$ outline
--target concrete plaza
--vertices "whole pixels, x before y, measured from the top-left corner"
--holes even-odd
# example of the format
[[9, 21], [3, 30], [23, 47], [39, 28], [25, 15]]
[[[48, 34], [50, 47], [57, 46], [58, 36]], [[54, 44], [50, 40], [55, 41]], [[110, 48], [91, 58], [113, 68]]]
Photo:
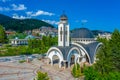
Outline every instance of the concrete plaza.
[[33, 60], [33, 61], [29, 63], [25, 62], [24, 63], [20, 63], [17, 61], [11, 62], [13, 61], [4, 62], [0, 62], [0, 80], [33, 80], [34, 76], [35, 77], [37, 69], [38, 70], [40, 70], [44, 72], [47, 72], [51, 80], [74, 80], [74, 78], [72, 77], [70, 69], [68, 69], [58, 68], [58, 65], [51, 66], [50, 64], [47, 64], [47, 60], [45, 59], [40, 60], [36, 59]]

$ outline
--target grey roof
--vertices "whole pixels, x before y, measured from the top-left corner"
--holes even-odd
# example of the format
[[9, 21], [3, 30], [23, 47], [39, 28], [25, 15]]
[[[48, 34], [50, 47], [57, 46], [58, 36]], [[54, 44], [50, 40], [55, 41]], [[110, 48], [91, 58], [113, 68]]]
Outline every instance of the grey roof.
[[29, 36], [25, 37], [25, 39], [35, 39], [35, 37], [31, 35], [27, 35]]
[[69, 51], [73, 46], [66, 47], [58, 46], [56, 47], [62, 52], [64, 60], [67, 60], [68, 53]]
[[[95, 42], [88, 44], [84, 44], [79, 42], [75, 42], [78, 44], [82, 46], [87, 52], [90, 58], [92, 64], [94, 62], [94, 58], [95, 50], [97, 46], [99, 43], [100, 42]], [[57, 48], [62, 52], [64, 60], [67, 60], [67, 57], [69, 52], [71, 48], [76, 47], [79, 49], [80, 49], [80, 47], [73, 44], [71, 44], [71, 45], [67, 47], [59, 46], [53, 46]], [[54, 50], [54, 49], [53, 48], [53, 50]]]
[[87, 52], [90, 58], [92, 64], [94, 61], [94, 56], [95, 50], [97, 46], [99, 43], [100, 42], [94, 42], [89, 44], [77, 43], [77, 44], [81, 45]]
[[88, 29], [86, 28], [81, 28], [74, 30], [75, 31], [71, 34], [71, 38], [94, 38], [94, 36], [92, 32]]
[[72, 45], [71, 43], [71, 45], [67, 47], [57, 46], [58, 49], [62, 52], [64, 60], [67, 60], [67, 57], [69, 52], [71, 48], [76, 47], [79, 49], [79, 47], [75, 45]]
[[[96, 48], [99, 43], [100, 42], [95, 42], [88, 44], [84, 44], [79, 42], [75, 42], [78, 44], [82, 46], [87, 52], [90, 58], [91, 63], [95, 62], [94, 61], [94, 56], [96, 52], [95, 53]], [[74, 44], [71, 44], [71, 45], [67, 47], [59, 46], [52, 46], [58, 48], [61, 52], [63, 55], [63, 59], [66, 60], [67, 60], [67, 57], [69, 52], [71, 48], [76, 47], [79, 49], [82, 49], [80, 47]], [[52, 51], [54, 50], [56, 49], [52, 49]]]

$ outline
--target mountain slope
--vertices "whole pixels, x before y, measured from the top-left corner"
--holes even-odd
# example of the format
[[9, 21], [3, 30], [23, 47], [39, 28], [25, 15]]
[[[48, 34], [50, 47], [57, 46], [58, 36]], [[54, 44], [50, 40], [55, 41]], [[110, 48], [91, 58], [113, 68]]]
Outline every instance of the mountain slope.
[[20, 32], [22, 32], [26, 30], [30, 30], [42, 27], [42, 26], [53, 27], [55, 27], [50, 24], [40, 20], [34, 19], [22, 19], [24, 20], [10, 18], [10, 17], [0, 14], [0, 24], [4, 26], [2, 27], [5, 27], [6, 30], [10, 30], [8, 29], [13, 30]]
[[2, 14], [0, 14], [0, 23], [4, 23], [9, 21], [12, 20], [14, 20], [10, 17]]

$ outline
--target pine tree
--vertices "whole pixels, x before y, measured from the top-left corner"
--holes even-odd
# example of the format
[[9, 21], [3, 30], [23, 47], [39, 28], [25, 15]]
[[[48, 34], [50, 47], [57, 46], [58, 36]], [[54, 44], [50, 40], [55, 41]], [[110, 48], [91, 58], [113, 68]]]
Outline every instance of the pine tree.
[[97, 58], [98, 60], [96, 62], [95, 66], [96, 70], [97, 70], [102, 74], [106, 74], [110, 72], [113, 68], [112, 56], [111, 49], [109, 42], [107, 39], [101, 39], [101, 40], [103, 44], [97, 54]]
[[112, 35], [111, 39], [110, 40], [104, 39], [100, 39], [99, 37], [99, 41], [103, 43], [103, 44], [100, 48], [97, 53], [97, 60], [95, 64], [91, 67], [87, 68], [84, 70], [85, 80], [119, 80], [119, 76], [120, 72], [119, 73], [120, 69], [120, 32], [117, 30], [115, 30]]
[[111, 51], [112, 49], [113, 62], [113, 63], [115, 67], [116, 71], [120, 71], [120, 32], [116, 29], [115, 29], [112, 35], [112, 37], [110, 41], [110, 47], [112, 48]]

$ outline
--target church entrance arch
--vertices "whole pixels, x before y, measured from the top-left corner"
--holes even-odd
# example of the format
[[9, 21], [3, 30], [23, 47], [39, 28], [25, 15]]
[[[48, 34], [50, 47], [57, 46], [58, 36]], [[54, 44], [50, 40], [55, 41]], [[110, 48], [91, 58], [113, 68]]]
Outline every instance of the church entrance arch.
[[68, 64], [68, 66], [70, 66], [77, 63], [78, 58], [80, 57], [80, 50], [76, 47], [72, 47], [74, 48], [71, 48], [68, 54], [67, 58]]
[[52, 59], [53, 63], [53, 65], [59, 64], [60, 59], [59, 58], [57, 55], [53, 55]]
[[47, 55], [50, 60], [51, 65], [53, 65], [58, 64], [59, 66], [60, 67], [61, 67], [61, 63], [63, 60], [63, 56], [61, 52], [58, 48], [54, 48], [54, 47], [50, 49], [49, 50], [47, 53]]
[[[82, 60], [85, 59], [85, 55], [84, 54], [86, 54], [87, 56], [89, 64], [91, 64], [90, 56], [89, 56], [88, 52], [85, 49], [84, 47], [77, 43], [71, 43], [79, 47], [79, 48], [82, 51], [82, 56], [84, 56], [84, 57], [82, 58]], [[85, 53], [83, 54], [83, 53]]]

